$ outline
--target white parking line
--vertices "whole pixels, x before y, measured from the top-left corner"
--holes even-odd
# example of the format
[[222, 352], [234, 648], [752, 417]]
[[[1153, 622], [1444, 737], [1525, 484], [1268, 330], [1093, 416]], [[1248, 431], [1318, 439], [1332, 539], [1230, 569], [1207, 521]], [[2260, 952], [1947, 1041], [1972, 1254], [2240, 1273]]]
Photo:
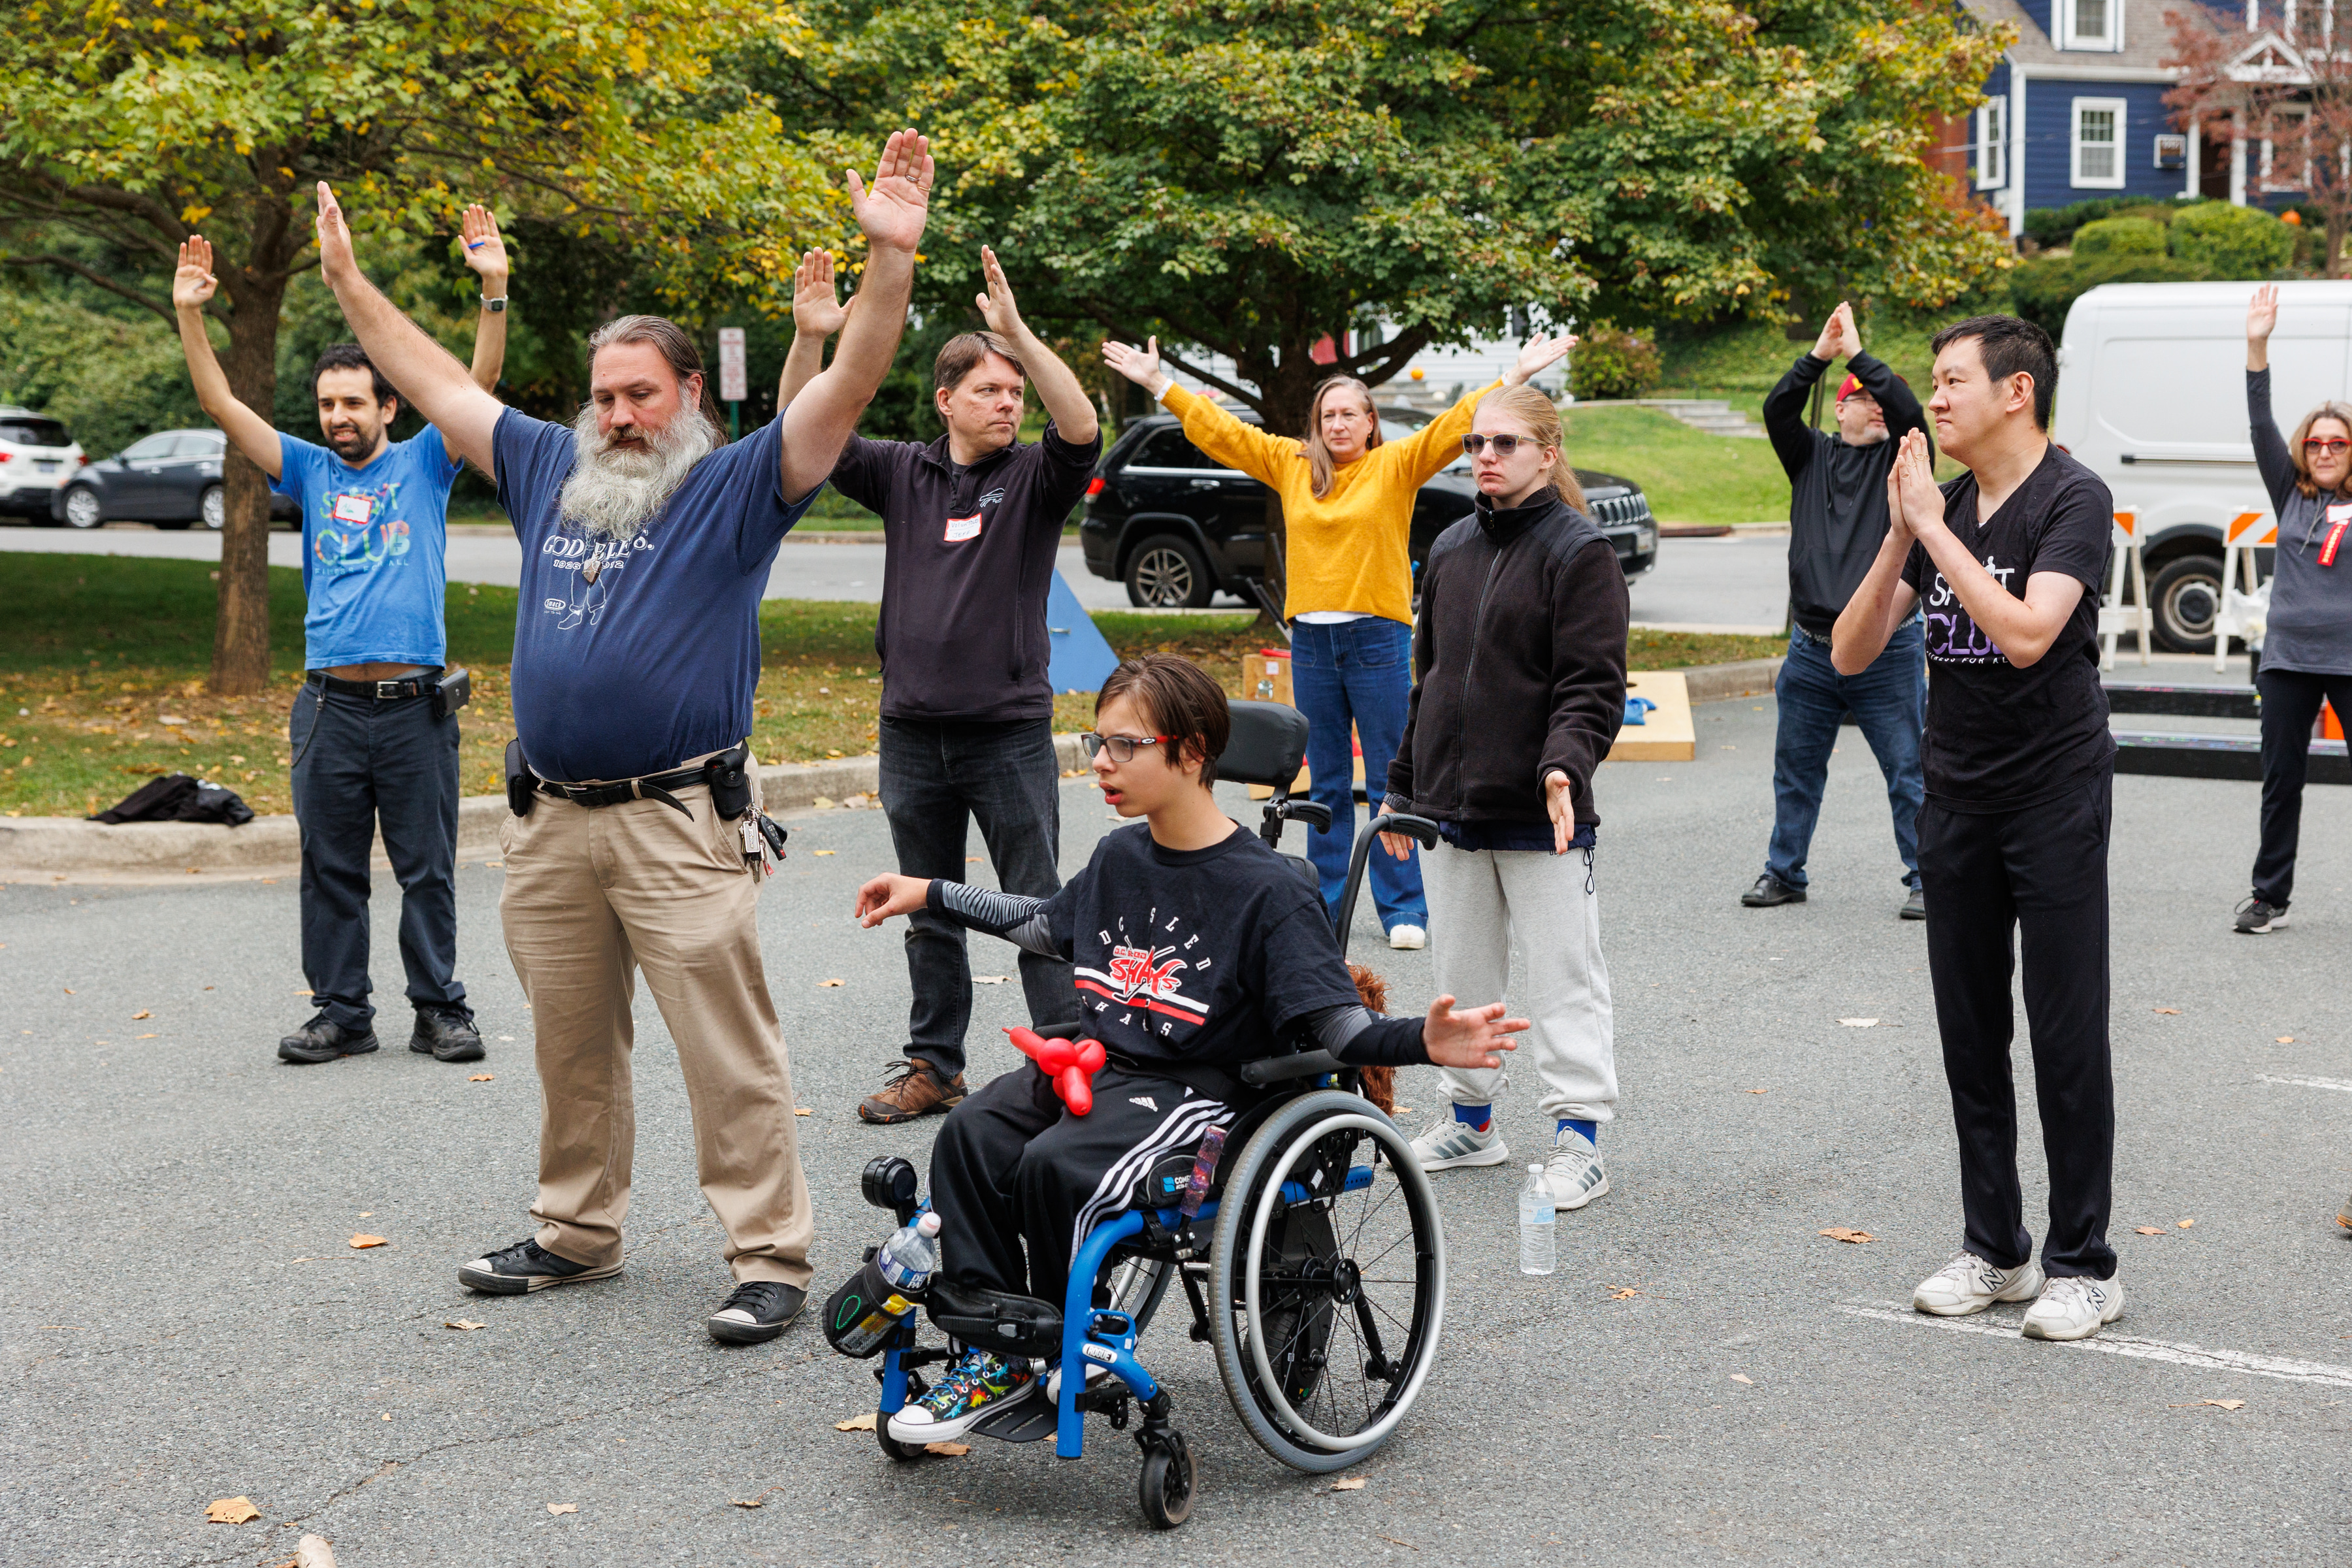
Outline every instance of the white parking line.
[[2262, 1081], [2278, 1084], [2352, 1092], [2352, 1080], [2314, 1077], [2260, 1074], [2257, 1078]]
[[2011, 1324], [1978, 1318], [1945, 1318], [1921, 1313], [1894, 1302], [1859, 1300], [1836, 1304], [1842, 1313], [1881, 1321], [2000, 1338], [2021, 1343], [2065, 1350], [2085, 1350], [2219, 1371], [2232, 1372], [2352, 1389], [2352, 1366], [2209, 1349], [2196, 1345], [2147, 1339], [2105, 1329], [2091, 1339], [2070, 1342], [2026, 1342]]

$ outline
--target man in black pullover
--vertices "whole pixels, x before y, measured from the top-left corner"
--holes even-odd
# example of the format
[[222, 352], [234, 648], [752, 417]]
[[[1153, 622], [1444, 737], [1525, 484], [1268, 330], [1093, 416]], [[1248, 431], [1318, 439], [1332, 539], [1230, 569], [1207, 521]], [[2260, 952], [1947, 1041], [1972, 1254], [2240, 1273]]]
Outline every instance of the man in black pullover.
[[[1763, 415], [1769, 437], [1791, 482], [1790, 569], [1790, 642], [1776, 687], [1775, 819], [1765, 870], [1740, 901], [1752, 909], [1805, 901], [1805, 866], [1842, 719], [1851, 711], [1885, 776], [1909, 896], [1900, 911], [1904, 919], [1925, 919], [1916, 854], [1916, 818], [1924, 799], [1921, 761], [1925, 674], [1923, 633], [1916, 617], [1898, 629], [1874, 663], [1854, 677], [1840, 677], [1829, 658], [1832, 626], [1872, 563], [1888, 528], [1885, 481], [1903, 434], [1927, 426], [1920, 404], [1887, 364], [1863, 352], [1850, 305], [1840, 303], [1811, 352], [1801, 357], [1764, 401]], [[1801, 418], [1805, 401], [1835, 356], [1845, 357], [1849, 372], [1836, 398], [1837, 436], [1808, 428]]]

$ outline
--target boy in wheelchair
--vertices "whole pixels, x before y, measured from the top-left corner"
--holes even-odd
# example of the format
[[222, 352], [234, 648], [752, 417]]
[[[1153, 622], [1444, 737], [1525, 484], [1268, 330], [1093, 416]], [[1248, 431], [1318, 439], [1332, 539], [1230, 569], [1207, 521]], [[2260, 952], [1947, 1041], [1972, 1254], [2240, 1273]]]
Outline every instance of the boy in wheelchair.
[[[1189, 659], [1153, 653], [1121, 663], [1097, 694], [1097, 732], [1086, 737], [1096, 781], [1120, 817], [1147, 819], [1104, 837], [1087, 868], [1045, 900], [953, 882], [881, 875], [861, 887], [856, 911], [866, 927], [925, 908], [1075, 966], [1087, 1035], [1106, 1047], [1088, 1115], [1070, 1114], [1034, 1061], [996, 1079], [950, 1112], [934, 1143], [929, 1194], [942, 1222], [943, 1279], [955, 1287], [1063, 1300], [1071, 1259], [1092, 1227], [1129, 1205], [1140, 1180], [1163, 1162], [1188, 1163], [1210, 1127], [1225, 1128], [1259, 1096], [1238, 1078], [1242, 1065], [1298, 1047], [1322, 1047], [1349, 1065], [1497, 1066], [1527, 1020], [1502, 1018], [1503, 1003], [1458, 1011], [1442, 995], [1423, 1018], [1381, 1018], [1360, 1003], [1319, 894], [1294, 864], [1223, 813], [1210, 790], [1232, 726], [1224, 693]], [[928, 1392], [890, 1418], [889, 1436], [908, 1444], [952, 1440], [982, 1417], [1038, 1392], [1027, 1361], [972, 1348]]]

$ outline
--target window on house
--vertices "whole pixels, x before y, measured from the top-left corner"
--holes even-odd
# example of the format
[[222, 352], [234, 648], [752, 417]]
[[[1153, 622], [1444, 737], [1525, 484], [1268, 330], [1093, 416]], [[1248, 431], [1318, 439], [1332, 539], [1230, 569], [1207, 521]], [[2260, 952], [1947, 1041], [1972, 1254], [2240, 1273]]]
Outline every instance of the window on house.
[[1979, 189], [2000, 188], [2006, 184], [2006, 100], [1992, 98], [1976, 110], [1976, 150], [1977, 184]]
[[2057, 0], [2062, 26], [2061, 47], [2113, 51], [2121, 48], [2121, 0]]
[[2119, 188], [2125, 184], [2122, 147], [2126, 120], [2126, 106], [2124, 100], [2113, 99], [2075, 99], [2073, 103], [2073, 127], [2071, 184], [2076, 187]]

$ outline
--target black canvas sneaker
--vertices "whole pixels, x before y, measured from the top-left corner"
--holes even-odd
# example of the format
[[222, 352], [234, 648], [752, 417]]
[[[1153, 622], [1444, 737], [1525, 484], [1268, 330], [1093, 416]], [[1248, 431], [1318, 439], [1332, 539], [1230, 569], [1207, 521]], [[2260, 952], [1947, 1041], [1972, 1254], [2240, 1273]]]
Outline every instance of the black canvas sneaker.
[[593, 1268], [566, 1259], [543, 1248], [531, 1237], [460, 1266], [457, 1274], [460, 1284], [478, 1291], [499, 1294], [523, 1294], [560, 1285], [610, 1278], [621, 1272], [619, 1262], [602, 1268]]

